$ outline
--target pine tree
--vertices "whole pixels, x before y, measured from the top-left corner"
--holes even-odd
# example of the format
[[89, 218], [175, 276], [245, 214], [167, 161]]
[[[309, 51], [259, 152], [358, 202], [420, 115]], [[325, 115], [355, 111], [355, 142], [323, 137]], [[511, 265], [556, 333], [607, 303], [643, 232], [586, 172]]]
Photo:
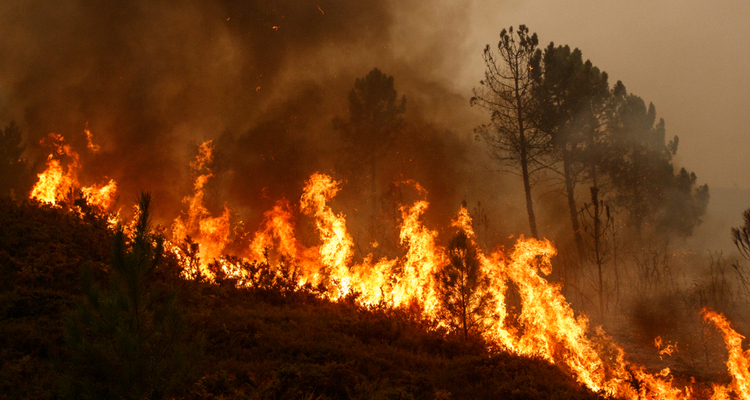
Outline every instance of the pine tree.
[[476, 244], [474, 244], [465, 232], [461, 231], [454, 236], [449, 243], [448, 248], [449, 263], [440, 268], [436, 274], [437, 291], [443, 309], [442, 316], [454, 329], [460, 329], [466, 341], [470, 332], [481, 332], [483, 325], [493, 307], [493, 296], [488, 291], [489, 281], [482, 271], [477, 252]]
[[537, 52], [538, 39], [536, 33], [529, 35], [529, 29], [522, 24], [514, 34], [513, 28], [502, 30], [497, 48], [500, 57], [495, 57], [488, 44], [484, 51], [484, 59], [486, 67], [485, 79], [480, 82], [481, 86], [473, 89], [474, 95], [470, 101], [471, 105], [476, 105], [485, 109], [491, 113], [491, 124], [479, 126], [476, 130], [488, 143], [490, 154], [496, 160], [520, 169], [526, 200], [526, 206], [530, 230], [533, 237], [538, 238], [537, 226], [531, 191], [533, 185], [532, 176], [540, 167], [538, 158], [549, 151], [547, 135], [539, 129], [535, 129], [533, 121], [537, 109], [532, 92], [532, 63]]
[[163, 259], [163, 238], [149, 233], [149, 220], [151, 209], [150, 193], [143, 193], [139, 200], [139, 210], [134, 231], [128, 236], [120, 226], [115, 235], [111, 279], [107, 288], [103, 290], [93, 281], [91, 268], [85, 266], [81, 275], [85, 298], [65, 320], [65, 341], [70, 353], [70, 359], [60, 382], [60, 395], [69, 398], [118, 398], [127, 399], [160, 398], [173, 393], [188, 375], [201, 348], [200, 339], [188, 344], [185, 337], [186, 325], [179, 312], [174, 291], [159, 290], [152, 281], [154, 271]]
[[11, 121], [9, 125], [3, 130], [0, 130], [0, 195], [7, 195], [20, 198], [24, 197], [23, 192], [30, 181], [31, 174], [28, 168], [28, 164], [26, 160], [21, 158], [25, 147], [22, 143], [22, 133], [15, 121]]

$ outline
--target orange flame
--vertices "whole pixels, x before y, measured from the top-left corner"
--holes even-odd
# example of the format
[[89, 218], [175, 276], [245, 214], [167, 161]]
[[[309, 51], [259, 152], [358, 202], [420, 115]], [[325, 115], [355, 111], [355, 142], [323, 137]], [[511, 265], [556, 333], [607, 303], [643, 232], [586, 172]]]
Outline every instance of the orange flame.
[[[727, 347], [729, 357], [726, 363], [728, 370], [732, 377], [731, 390], [740, 398], [744, 400], [750, 400], [750, 350], [742, 351], [742, 341], [746, 338], [734, 330], [728, 320], [721, 314], [705, 308], [701, 312], [704, 320], [712, 322], [720, 331]], [[727, 398], [728, 388], [714, 385], [714, 396], [711, 398]]]
[[654, 340], [655, 347], [659, 350], [659, 355], [661, 359], [664, 354], [670, 356], [677, 351], [677, 343], [673, 344], [670, 343], [664, 346], [662, 338], [658, 335]]
[[86, 133], [87, 141], [87, 147], [95, 153], [99, 151], [100, 150], [100, 146], [96, 144], [93, 143], [93, 135], [89, 129], [88, 128], [88, 122], [84, 131], [85, 135]]
[[[519, 354], [539, 356], [569, 371], [577, 380], [591, 389], [627, 399], [684, 399], [692, 397], [692, 389], [674, 387], [669, 368], [653, 374], [626, 361], [624, 351], [613, 343], [598, 329], [597, 342], [589, 336], [588, 319], [583, 315], [577, 315], [561, 293], [561, 286], [549, 282], [545, 277], [551, 273], [551, 259], [557, 252], [550, 241], [520, 238], [509, 255], [499, 250], [487, 256], [478, 251], [481, 270], [491, 283], [485, 290], [495, 297], [495, 306], [483, 335], [491, 344]], [[345, 215], [335, 212], [328, 204], [340, 190], [341, 182], [316, 172], [308, 179], [300, 200], [300, 211], [313, 218], [320, 237], [319, 246], [307, 248], [296, 240], [294, 210], [287, 200], [280, 200], [266, 213], [246, 252], [249, 259], [265, 261], [270, 251], [301, 266], [297, 285], [326, 283], [328, 297], [334, 301], [355, 293], [360, 305], [384, 304], [390, 307], [417, 305], [425, 317], [440, 324], [440, 302], [437, 297], [435, 274], [447, 261], [446, 250], [436, 244], [437, 232], [424, 226], [420, 220], [429, 205], [424, 199], [401, 208], [400, 240], [405, 252], [404, 257], [374, 261], [371, 253], [360, 264], [352, 265], [353, 241], [346, 227]], [[211, 260], [218, 263], [228, 277], [235, 278], [241, 287], [252, 283], [241, 266], [218, 258], [226, 245], [230, 232], [230, 211], [226, 206], [222, 216], [212, 217], [203, 205], [203, 187], [212, 175], [208, 166], [212, 160], [211, 141], [201, 144], [198, 157], [190, 164], [196, 175], [193, 194], [183, 199], [189, 208], [173, 223], [173, 235], [178, 241], [194, 235], [199, 246], [200, 263], [196, 266], [185, 266], [184, 275], [188, 277], [200, 273], [211, 281], [216, 279], [207, 266]], [[515, 326], [508, 326], [505, 298], [508, 282], [513, 282], [518, 290], [522, 306]], [[465, 207], [461, 207], [452, 226], [465, 232], [470, 240], [475, 240], [471, 217]], [[614, 359], [606, 361], [600, 353], [604, 349], [614, 349]], [[719, 398], [728, 391], [716, 385], [714, 398]], [[184, 261], [185, 253], [172, 244], [171, 249]], [[670, 345], [659, 351], [665, 355], [672, 351]], [[656, 339], [657, 348], [662, 348], [661, 338]], [[427, 193], [415, 184], [421, 193]], [[745, 390], [743, 385], [736, 392]]]
[[[623, 349], [616, 345], [598, 327], [596, 337], [590, 335], [589, 322], [585, 315], [577, 315], [562, 294], [560, 285], [549, 282], [546, 278], [552, 271], [551, 260], [557, 251], [549, 240], [524, 239], [521, 235], [509, 255], [499, 249], [486, 256], [477, 248], [481, 271], [491, 284], [481, 289], [494, 298], [494, 309], [490, 312], [483, 336], [491, 345], [523, 355], [538, 356], [562, 367], [590, 389], [629, 399], [686, 399], [692, 397], [692, 388], [675, 388], [669, 368], [654, 373], [626, 361]], [[441, 303], [437, 295], [435, 273], [448, 262], [445, 249], [435, 243], [439, 232], [425, 227], [421, 220], [430, 203], [420, 199], [410, 206], [400, 206], [399, 240], [405, 251], [403, 257], [374, 261], [371, 253], [359, 264], [353, 264], [353, 240], [347, 229], [345, 215], [335, 212], [329, 204], [341, 188], [341, 182], [316, 172], [307, 180], [300, 202], [300, 212], [313, 218], [321, 243], [311, 249], [298, 242], [295, 233], [295, 210], [286, 199], [278, 200], [273, 208], [265, 213], [263, 221], [243, 255], [254, 261], [266, 261], [270, 252], [299, 266], [298, 285], [324, 283], [328, 290], [326, 296], [335, 301], [353, 294], [363, 307], [379, 304], [391, 307], [417, 306], [425, 317], [445, 326], [440, 316]], [[204, 205], [204, 186], [213, 175], [209, 167], [214, 158], [212, 141], [201, 143], [196, 159], [189, 164], [195, 176], [193, 194], [182, 199], [188, 208], [172, 224], [172, 236], [176, 243], [194, 237], [198, 264], [192, 265], [187, 258], [190, 251], [170, 242], [166, 245], [184, 265], [183, 277], [202, 276], [213, 282], [216, 278], [207, 265], [215, 261], [228, 277], [236, 279], [239, 286], [252, 284], [242, 267], [220, 258], [230, 237], [232, 211], [226, 206], [220, 216], [212, 216]], [[54, 148], [47, 161], [47, 167], [32, 190], [31, 197], [53, 204], [63, 199], [78, 183], [79, 157], [60, 135], [52, 133], [41, 142]], [[741, 344], [744, 337], [735, 331], [723, 315], [704, 309], [703, 318], [714, 323], [721, 332], [729, 350], [728, 369], [733, 378], [730, 386], [714, 385], [712, 399], [727, 399], [733, 396], [750, 400], [750, 350], [743, 351]], [[80, 189], [89, 203], [108, 210], [114, 205], [117, 186], [113, 179], [105, 185], [94, 185]], [[451, 226], [465, 232], [469, 240], [476, 241], [471, 218], [466, 207], [461, 207]], [[509, 282], [517, 288], [521, 303], [520, 311], [514, 322], [507, 313], [505, 297]], [[661, 356], [676, 351], [676, 344], [665, 346], [660, 336], [654, 342]], [[415, 182], [408, 181], [424, 196], [428, 193]], [[61, 155], [70, 159], [64, 169], [60, 159]], [[90, 132], [85, 129], [91, 144]], [[606, 350], [611, 357], [603, 357]]]
[[333, 198], [339, 190], [340, 181], [335, 181], [326, 175], [315, 173], [308, 180], [300, 201], [301, 212], [315, 217], [316, 226], [320, 234], [322, 243], [318, 249], [321, 262], [327, 269], [326, 273], [337, 283], [339, 293], [333, 296], [334, 299], [347, 295], [351, 288], [351, 280], [349, 274], [348, 264], [353, 254], [352, 247], [352, 239], [345, 226], [345, 216], [341, 214], [335, 214], [326, 202]]
[[[78, 153], [73, 150], [70, 145], [66, 144], [62, 134], [51, 133], [41, 141], [42, 145], [54, 148], [52, 153], [48, 157], [46, 170], [38, 175], [39, 180], [34, 186], [29, 197], [54, 205], [71, 195], [72, 190], [79, 187], [78, 172], [81, 167]], [[113, 179], [106, 185], [94, 185], [87, 187], [82, 187], [81, 191], [89, 204], [99, 207], [103, 211], [110, 211], [114, 205], [116, 198], [117, 185]], [[71, 159], [64, 169], [58, 157], [63, 156]], [[86, 128], [87, 136], [91, 133]]]
[[110, 210], [114, 204], [116, 199], [117, 185], [115, 181], [112, 178], [107, 185], [101, 186], [95, 184], [91, 186], [82, 188], [81, 190], [86, 199], [89, 204], [96, 206], [104, 210]]
[[264, 219], [259, 229], [255, 234], [250, 246], [250, 254], [252, 259], [259, 260], [263, 258], [266, 250], [274, 248], [274, 242], [278, 243], [276, 250], [278, 254], [293, 260], [297, 259], [299, 250], [293, 226], [294, 222], [294, 218], [288, 200], [283, 199], [276, 202], [272, 209], [264, 213]]
[[425, 201], [417, 201], [412, 207], [401, 206], [400, 210], [403, 218], [400, 235], [400, 241], [402, 245], [408, 246], [407, 252], [403, 266], [401, 276], [396, 279], [399, 289], [394, 298], [395, 305], [407, 304], [411, 301], [417, 301], [428, 315], [436, 315], [438, 303], [434, 285], [434, 276], [439, 266], [446, 262], [445, 256], [442, 251], [438, 251], [435, 244], [437, 232], [426, 228], [420, 223], [419, 218], [426, 210], [429, 204]]
[[[77, 172], [80, 167], [79, 156], [70, 146], [65, 144], [64, 138], [60, 135], [55, 133], [51, 133], [40, 141], [45, 146], [53, 147], [53, 152], [48, 156], [47, 165], [47, 169], [38, 175], [39, 180], [33, 187], [30, 197], [47, 203], [54, 204], [65, 199], [74, 187], [78, 186]], [[65, 170], [59, 160], [55, 158], [64, 155], [72, 159]]]
[[[177, 217], [172, 226], [172, 238], [177, 242], [182, 242], [189, 236], [194, 237], [199, 245], [199, 256], [200, 262], [195, 271], [184, 271], [185, 276], [194, 276], [198, 274], [213, 282], [215, 277], [208, 267], [210, 260], [217, 258], [221, 255], [231, 231], [230, 224], [231, 210], [226, 207], [221, 215], [213, 218], [203, 204], [204, 186], [213, 175], [208, 167], [213, 160], [213, 142], [209, 140], [199, 145], [199, 152], [195, 160], [189, 164], [191, 168], [196, 174], [203, 172], [196, 177], [194, 184], [194, 192], [192, 196], [185, 197], [182, 201], [188, 205], [188, 209], [185, 215]], [[178, 252], [179, 246], [172, 246], [173, 252]]]

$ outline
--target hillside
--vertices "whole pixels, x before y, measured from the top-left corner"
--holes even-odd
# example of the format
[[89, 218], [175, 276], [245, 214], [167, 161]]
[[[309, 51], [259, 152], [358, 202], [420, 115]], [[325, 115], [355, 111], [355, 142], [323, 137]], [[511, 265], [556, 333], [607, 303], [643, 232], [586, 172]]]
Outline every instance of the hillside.
[[[178, 309], [185, 321], [182, 343], [197, 347], [190, 350], [197, 355], [186, 368], [181, 382], [164, 394], [151, 393], [152, 397], [201, 398], [325, 399], [352, 398], [414, 398], [593, 399], [598, 398], [556, 367], [542, 360], [522, 358], [499, 351], [490, 353], [478, 340], [462, 341], [420, 319], [417, 312], [406, 310], [364, 309], [351, 300], [334, 303], [318, 298], [313, 289], [293, 290], [279, 284], [260, 289], [235, 289], [230, 280], [218, 285], [179, 279], [177, 261], [167, 256], [150, 278], [150, 286], [177, 292]], [[81, 267], [89, 265], [95, 279], [105, 288], [111, 274], [113, 235], [102, 218], [90, 217], [81, 218], [63, 209], [26, 201], [17, 204], [6, 199], [0, 200], [0, 341], [0, 398], [57, 398], [62, 379], [75, 365], [75, 354], [66, 346], [64, 321], [83, 300]], [[102, 371], [103, 379], [118, 379], [112, 371]]]

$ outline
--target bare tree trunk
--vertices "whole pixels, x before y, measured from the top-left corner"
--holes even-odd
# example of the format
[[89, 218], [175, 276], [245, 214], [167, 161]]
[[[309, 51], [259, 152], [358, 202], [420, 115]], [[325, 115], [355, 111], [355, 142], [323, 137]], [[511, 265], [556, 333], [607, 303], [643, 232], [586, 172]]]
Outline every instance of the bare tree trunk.
[[376, 164], [376, 156], [373, 149], [370, 154], [370, 177], [370, 190], [371, 202], [369, 227], [371, 236], [370, 241], [377, 240], [377, 229], [376, 225], [378, 217], [377, 196]]
[[563, 152], [563, 164], [565, 184], [573, 232], [580, 263], [582, 264], [584, 255], [584, 251], [583, 242], [578, 219], [578, 212], [575, 200], [575, 184], [571, 169], [569, 157], [570, 157], [564, 149]]
[[521, 143], [520, 148], [521, 167], [526, 201], [526, 205], [530, 228], [532, 235], [535, 239], [538, 239], [538, 235], [531, 193], [530, 179], [528, 169], [528, 162], [527, 145], [525, 133], [524, 117], [522, 112], [523, 108], [520, 91], [519, 82], [517, 76], [515, 79], [515, 93], [517, 117], [519, 130], [519, 138]]
[[598, 199], [598, 188], [595, 186], [591, 188], [592, 197], [592, 201], [594, 208], [594, 243], [595, 259], [598, 271], [598, 287], [599, 309], [600, 315], [603, 319], [605, 315], [604, 310], [604, 294], [603, 273], [602, 269], [603, 259], [601, 244], [601, 223], [600, 214], [601, 216], [600, 205]]
[[[591, 174], [593, 185], [591, 189], [591, 198], [594, 208], [594, 243], [595, 259], [598, 271], [598, 287], [599, 309], [600, 315], [603, 320], [605, 316], [604, 309], [604, 290], [602, 264], [603, 264], [603, 252], [601, 240], [603, 234], [602, 230], [600, 205], [598, 197], [599, 188], [598, 188], [596, 163], [591, 163]], [[593, 143], [593, 138], [590, 142]]]
[[633, 178], [632, 176], [634, 186], [633, 189], [633, 197], [634, 207], [632, 207], [632, 213], [634, 214], [632, 217], [636, 232], [637, 245], [639, 249], [643, 247], [642, 227], [644, 209], [643, 198], [641, 191], [641, 186], [639, 176], [641, 171], [639, 170], [640, 166], [637, 145], [633, 144]]
[[468, 279], [466, 271], [462, 271], [461, 276], [462, 281], [461, 294], [462, 323], [463, 327], [464, 335], [464, 341], [468, 340], [468, 295], [467, 291], [468, 283]]
[[524, 161], [522, 165], [522, 170], [524, 185], [527, 212], [529, 220], [529, 223], [532, 235], [536, 239], [538, 239], [538, 235], [534, 211], [533, 208], [533, 202], [531, 192], [530, 179], [526, 162]]

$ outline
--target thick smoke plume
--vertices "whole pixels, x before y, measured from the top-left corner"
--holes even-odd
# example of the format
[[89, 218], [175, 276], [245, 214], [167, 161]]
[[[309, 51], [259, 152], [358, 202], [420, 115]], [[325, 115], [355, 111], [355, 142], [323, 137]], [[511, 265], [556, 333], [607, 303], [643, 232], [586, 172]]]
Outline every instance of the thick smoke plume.
[[[334, 117], [347, 117], [346, 97], [356, 79], [376, 67], [394, 78], [399, 95], [406, 95], [410, 137], [400, 140], [403, 171], [388, 171], [381, 185], [384, 192], [391, 180], [416, 179], [428, 190], [434, 213], [445, 222], [463, 200], [488, 202], [494, 197], [487, 188], [499, 188], [499, 176], [482, 167], [484, 154], [471, 133], [477, 121], [464, 93], [458, 93], [446, 77], [455, 72], [456, 62], [437, 46], [459, 46], [461, 37], [443, 32], [418, 32], [416, 39], [410, 36], [421, 23], [394, 26], [394, 21], [421, 4], [397, 5], [387, 1], [241, 1], [227, 0], [182, 2], [133, 0], [114, 3], [64, 0], [53, 4], [27, 0], [9, 0], [0, 7], [0, 121], [16, 120], [26, 133], [27, 158], [38, 163], [35, 172], [41, 172], [45, 154], [38, 141], [52, 131], [63, 135], [81, 154], [81, 181], [115, 178], [123, 200], [131, 201], [140, 190], [153, 190], [160, 218], [173, 219], [192, 186], [188, 164], [202, 141], [213, 139], [216, 147], [214, 176], [208, 185], [207, 206], [219, 213], [225, 204], [238, 211], [250, 227], [256, 226], [262, 213], [281, 197], [297, 199], [306, 177], [320, 169], [352, 182], [358, 178], [335, 169], [343, 143], [331, 124]], [[86, 126], [100, 152], [86, 151]]]

